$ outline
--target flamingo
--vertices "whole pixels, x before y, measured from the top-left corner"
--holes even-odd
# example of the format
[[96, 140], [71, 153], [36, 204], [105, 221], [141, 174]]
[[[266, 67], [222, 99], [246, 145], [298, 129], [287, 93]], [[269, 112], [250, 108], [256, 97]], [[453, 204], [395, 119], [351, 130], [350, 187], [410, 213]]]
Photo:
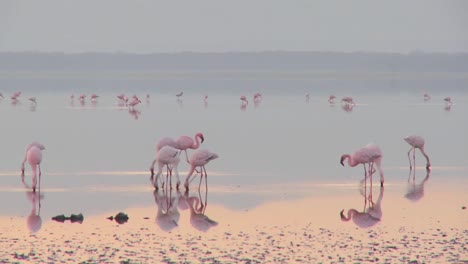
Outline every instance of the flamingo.
[[27, 160], [31, 167], [33, 174], [33, 192], [35, 192], [36, 188], [37, 179], [36, 178], [36, 166], [39, 170], [39, 182], [40, 184], [41, 171], [40, 164], [42, 160], [42, 152], [45, 148], [43, 145], [37, 142], [34, 142], [27, 146], [26, 154], [21, 166], [22, 176], [24, 180], [24, 170], [25, 172], [24, 164]]
[[428, 101], [432, 98], [431, 97], [428, 93], [424, 93], [423, 98], [424, 96], [424, 101]]
[[[182, 150], [185, 151], [186, 158], [188, 163], [190, 163], [188, 158], [187, 149], [198, 149], [200, 145], [200, 144], [204, 142], [204, 135], [199, 132], [194, 135], [195, 140], [188, 136], [181, 136], [177, 138], [175, 142], [177, 143], [177, 148], [182, 151]], [[201, 142], [199, 140], [200, 138]]]
[[91, 97], [90, 96], [92, 102], [95, 102], [99, 96], [95, 94], [92, 94]]
[[84, 101], [86, 96], [85, 94], [81, 94], [79, 97], [80, 102], [81, 101]]
[[130, 109], [134, 109], [134, 107], [138, 104], [142, 102], [137, 98], [133, 98], [131, 102], [128, 104]]
[[257, 93], [254, 94], [253, 97], [254, 102], [260, 101], [263, 97], [262, 98], [262, 94], [257, 92]]
[[242, 105], [247, 105], [248, 103], [248, 101], [245, 95], [241, 95], [240, 98], [241, 102], [242, 100]]
[[310, 99], [310, 94], [306, 92], [305, 94], [306, 102], [308, 103]]
[[[156, 157], [153, 161], [150, 168], [151, 174], [150, 178], [153, 182], [155, 189], [158, 190], [158, 179], [162, 172], [163, 167], [166, 166], [169, 173], [165, 176], [170, 178], [170, 186], [172, 189], [172, 171], [174, 169], [177, 180], [176, 187], [178, 190], [180, 183], [178, 169], [177, 170], [180, 159], [179, 156], [179, 150], [170, 146], [164, 146], [156, 153]], [[154, 179], [154, 166], [157, 161], [158, 165], [158, 171]]]
[[380, 174], [381, 187], [384, 183], [384, 179], [383, 172], [381, 166], [382, 152], [378, 146], [374, 144], [369, 144], [364, 147], [356, 151], [352, 154], [342, 154], [340, 162], [344, 167], [344, 162], [347, 158], [349, 167], [354, 167], [359, 164], [363, 164], [365, 173], [365, 177], [367, 178], [367, 172], [365, 164], [369, 164], [369, 170], [371, 182], [372, 187], [372, 180], [373, 166], [374, 162], [377, 166]]
[[29, 100], [34, 104], [38, 103], [37, 102], [35, 97], [30, 97]]
[[340, 217], [342, 221], [346, 222], [352, 219], [357, 226], [361, 228], [368, 228], [373, 226], [381, 221], [382, 215], [381, 203], [383, 198], [384, 191], [384, 187], [381, 187], [379, 197], [376, 203], [374, 204], [371, 197], [369, 198], [365, 197], [364, 202], [365, 206], [368, 199], [371, 205], [367, 208], [365, 208], [364, 212], [360, 212], [355, 209], [349, 209], [346, 217], [344, 213], [344, 208], [340, 213]]
[[349, 97], [346, 97], [342, 98], [342, 102], [344, 102], [348, 104], [355, 105], [355, 103], [353, 99], [354, 98], [347, 96]]
[[191, 155], [190, 160], [190, 169], [188, 174], [185, 180], [184, 186], [187, 191], [188, 191], [189, 187], [189, 180], [191, 176], [192, 176], [194, 172], [196, 167], [201, 167], [200, 176], [201, 176], [200, 181], [200, 185], [203, 178], [203, 174], [205, 176], [205, 180], [206, 186], [207, 188], [207, 175], [205, 165], [210, 162], [210, 161], [219, 157], [217, 154], [205, 149], [200, 149], [202, 150], [198, 150]]
[[177, 94], [176, 95], [177, 99], [180, 99], [182, 97], [183, 93], [183, 91], [181, 91]]
[[11, 95], [11, 100], [14, 101], [16, 101], [21, 94], [21, 91], [16, 91], [18, 92], [13, 93], [12, 97]]
[[204, 99], [205, 105], [208, 101], [208, 95], [206, 95], [205, 94]]
[[411, 145], [411, 147], [409, 151], [408, 152], [408, 157], [410, 165], [410, 170], [412, 169], [412, 165], [410, 157], [410, 153], [413, 149], [413, 160], [415, 164], [415, 149], [418, 148], [424, 156], [425, 157], [427, 162], [426, 167], [427, 168], [431, 167], [429, 156], [426, 154], [424, 149], [425, 141], [421, 136], [414, 135], [410, 135], [410, 136], [404, 138], [404, 139], [407, 143]]
[[444, 100], [445, 101], [447, 105], [452, 105], [453, 103], [451, 99], [451, 97], [445, 97]]
[[334, 101], [336, 97], [335, 95], [330, 95], [328, 100], [329, 104], [334, 104]]

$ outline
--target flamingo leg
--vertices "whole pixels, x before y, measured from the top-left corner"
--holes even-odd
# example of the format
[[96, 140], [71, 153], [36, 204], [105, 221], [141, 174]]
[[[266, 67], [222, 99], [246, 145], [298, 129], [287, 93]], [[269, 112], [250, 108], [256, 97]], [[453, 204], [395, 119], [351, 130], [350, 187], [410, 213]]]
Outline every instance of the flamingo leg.
[[410, 155], [411, 150], [414, 150], [413, 149], [413, 147], [411, 148], [410, 149], [408, 152], [408, 158], [410, 166], [410, 171], [412, 169], [412, 165]]
[[204, 170], [205, 174], [205, 181], [206, 193], [208, 191], [207, 178], [207, 174], [205, 166], [204, 167], [203, 165], [202, 170]]
[[413, 161], [414, 169], [416, 170], [415, 155], [416, 148], [413, 148]]

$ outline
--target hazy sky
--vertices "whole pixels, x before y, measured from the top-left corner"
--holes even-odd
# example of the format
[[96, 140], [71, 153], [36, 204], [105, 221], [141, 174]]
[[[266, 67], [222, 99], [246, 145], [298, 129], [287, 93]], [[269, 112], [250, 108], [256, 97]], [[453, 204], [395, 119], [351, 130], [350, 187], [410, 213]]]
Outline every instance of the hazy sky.
[[298, 51], [362, 51], [407, 52], [415, 50], [434, 52], [468, 52], [468, 1], [436, 0], [393, 0], [385, 1], [367, 0], [349, 1], [327, 0], [320, 1], [306, 0], [189, 0], [185, 1], [173, 0], [44, 0], [38, 1], [0, 0], [0, 51], [117, 52], [136, 52], [140, 53], [193, 51], [198, 52], [249, 51], [268, 51], [275, 50]]

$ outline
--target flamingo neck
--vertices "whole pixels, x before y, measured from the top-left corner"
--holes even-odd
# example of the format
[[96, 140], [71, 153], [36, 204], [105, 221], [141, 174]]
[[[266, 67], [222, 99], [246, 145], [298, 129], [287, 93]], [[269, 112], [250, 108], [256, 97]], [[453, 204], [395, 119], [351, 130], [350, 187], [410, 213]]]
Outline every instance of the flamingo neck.
[[429, 156], [425, 153], [424, 146], [420, 147], [421, 154], [422, 153], [425, 157], [427, 161], [427, 164], [430, 165], [430, 161]]
[[353, 209], [349, 209], [347, 213], [347, 216], [344, 215], [342, 210], [341, 215], [341, 220], [346, 222], [350, 220], [354, 215], [358, 213], [357, 210]]
[[198, 149], [200, 145], [200, 143], [199, 138], [202, 137], [198, 134], [196, 135], [195, 136], [195, 142], [192, 146], [191, 148], [194, 149]]
[[349, 167], [350, 165], [350, 167], [354, 167], [359, 164], [354, 160], [354, 159], [352, 155], [346, 154], [342, 157], [345, 159], [347, 159]]

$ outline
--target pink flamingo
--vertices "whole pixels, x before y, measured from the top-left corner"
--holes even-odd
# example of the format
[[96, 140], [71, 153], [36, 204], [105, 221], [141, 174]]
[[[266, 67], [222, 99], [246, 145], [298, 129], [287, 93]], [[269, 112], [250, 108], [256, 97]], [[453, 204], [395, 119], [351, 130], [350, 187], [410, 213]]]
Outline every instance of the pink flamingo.
[[90, 96], [92, 102], [95, 102], [99, 96], [95, 94], [92, 94], [91, 97]]
[[203, 178], [203, 174], [205, 177], [205, 183], [207, 188], [207, 175], [205, 165], [209, 163], [210, 161], [219, 157], [217, 154], [205, 149], [200, 149], [202, 150], [198, 150], [191, 155], [189, 163], [190, 163], [190, 169], [188, 174], [185, 180], [184, 186], [187, 191], [189, 188], [189, 180], [191, 176], [192, 176], [194, 172], [196, 167], [200, 167], [201, 169], [200, 174], [201, 178], [200, 179], [200, 185]]
[[451, 97], [447, 97], [443, 99], [445, 100], [443, 101], [445, 101], [447, 105], [452, 105], [453, 103], [451, 99]]
[[[170, 177], [170, 181], [169, 185], [172, 189], [172, 171], [174, 169], [177, 180], [176, 187], [178, 190], [180, 183], [178, 169], [177, 170], [180, 159], [179, 156], [179, 150], [170, 146], [164, 146], [156, 153], [156, 157], [153, 161], [150, 168], [151, 174], [150, 180], [151, 179], [156, 190], [158, 190], [158, 181], [164, 167], [165, 165], [169, 173], [166, 174], [166, 178]], [[158, 167], [158, 171], [154, 179], [154, 166], [157, 161]], [[164, 188], [164, 182], [162, 186]]]
[[137, 98], [133, 98], [131, 102], [128, 104], [130, 109], [134, 109], [136, 105], [137, 105], [142, 102]]
[[21, 95], [21, 91], [18, 91], [14, 93], [11, 97], [12, 100], [15, 101], [19, 99], [17, 98]]
[[411, 147], [409, 151], [408, 152], [408, 157], [410, 165], [410, 170], [412, 169], [412, 165], [410, 157], [410, 152], [413, 151], [413, 156], [414, 166], [415, 168], [415, 149], [418, 148], [424, 156], [425, 157], [427, 162], [426, 167], [427, 168], [431, 167], [429, 156], [426, 154], [424, 149], [425, 141], [421, 136], [413, 135], [409, 136], [404, 138], [404, 139], [407, 143], [411, 145]]
[[334, 104], [334, 101], [336, 97], [335, 95], [330, 95], [328, 100], [329, 104]]
[[27, 160], [31, 167], [33, 175], [33, 193], [34, 191], [35, 193], [37, 180], [36, 175], [36, 166], [39, 170], [39, 186], [40, 188], [40, 183], [41, 171], [40, 164], [42, 160], [42, 152], [45, 148], [43, 145], [37, 142], [34, 142], [27, 146], [26, 154], [21, 166], [22, 176], [24, 180], [24, 170], [25, 172], [24, 164]]
[[423, 98], [424, 96], [424, 101], [428, 101], [432, 98], [431, 97], [428, 93], [424, 93]]
[[242, 105], [247, 105], [248, 103], [248, 101], [245, 95], [241, 95], [240, 98], [241, 102], [242, 100]]
[[309, 93], [305, 93], [306, 102], [308, 103], [310, 99], [310, 94]]
[[[190, 163], [188, 158], [187, 149], [198, 149], [200, 145], [200, 144], [204, 142], [204, 138], [203, 134], [199, 132], [194, 136], [195, 140], [188, 136], [181, 136], [176, 139], [177, 147], [179, 149], [185, 151], [186, 159], [188, 163]], [[200, 138], [201, 142], [199, 140]]]
[[353, 99], [354, 98], [347, 96], [349, 97], [346, 97], [342, 98], [342, 102], [346, 102], [344, 103], [355, 105], [355, 103]]
[[176, 95], [177, 99], [181, 99], [182, 95], [183, 95], [183, 91], [181, 91], [177, 94]]
[[372, 182], [373, 164], [375, 163], [377, 165], [380, 175], [381, 185], [382, 187], [384, 183], [384, 179], [383, 172], [381, 166], [382, 152], [379, 147], [374, 144], [368, 144], [368, 145], [358, 150], [351, 154], [342, 154], [340, 162], [344, 167], [344, 162], [347, 158], [349, 167], [354, 167], [359, 164], [363, 164], [366, 178], [367, 180], [367, 172], [365, 164], [369, 164], [369, 170], [371, 185], [372, 187]]
[[254, 102], [260, 101], [263, 97], [262, 98], [262, 94], [257, 92], [257, 93], [254, 94], [253, 97]]

